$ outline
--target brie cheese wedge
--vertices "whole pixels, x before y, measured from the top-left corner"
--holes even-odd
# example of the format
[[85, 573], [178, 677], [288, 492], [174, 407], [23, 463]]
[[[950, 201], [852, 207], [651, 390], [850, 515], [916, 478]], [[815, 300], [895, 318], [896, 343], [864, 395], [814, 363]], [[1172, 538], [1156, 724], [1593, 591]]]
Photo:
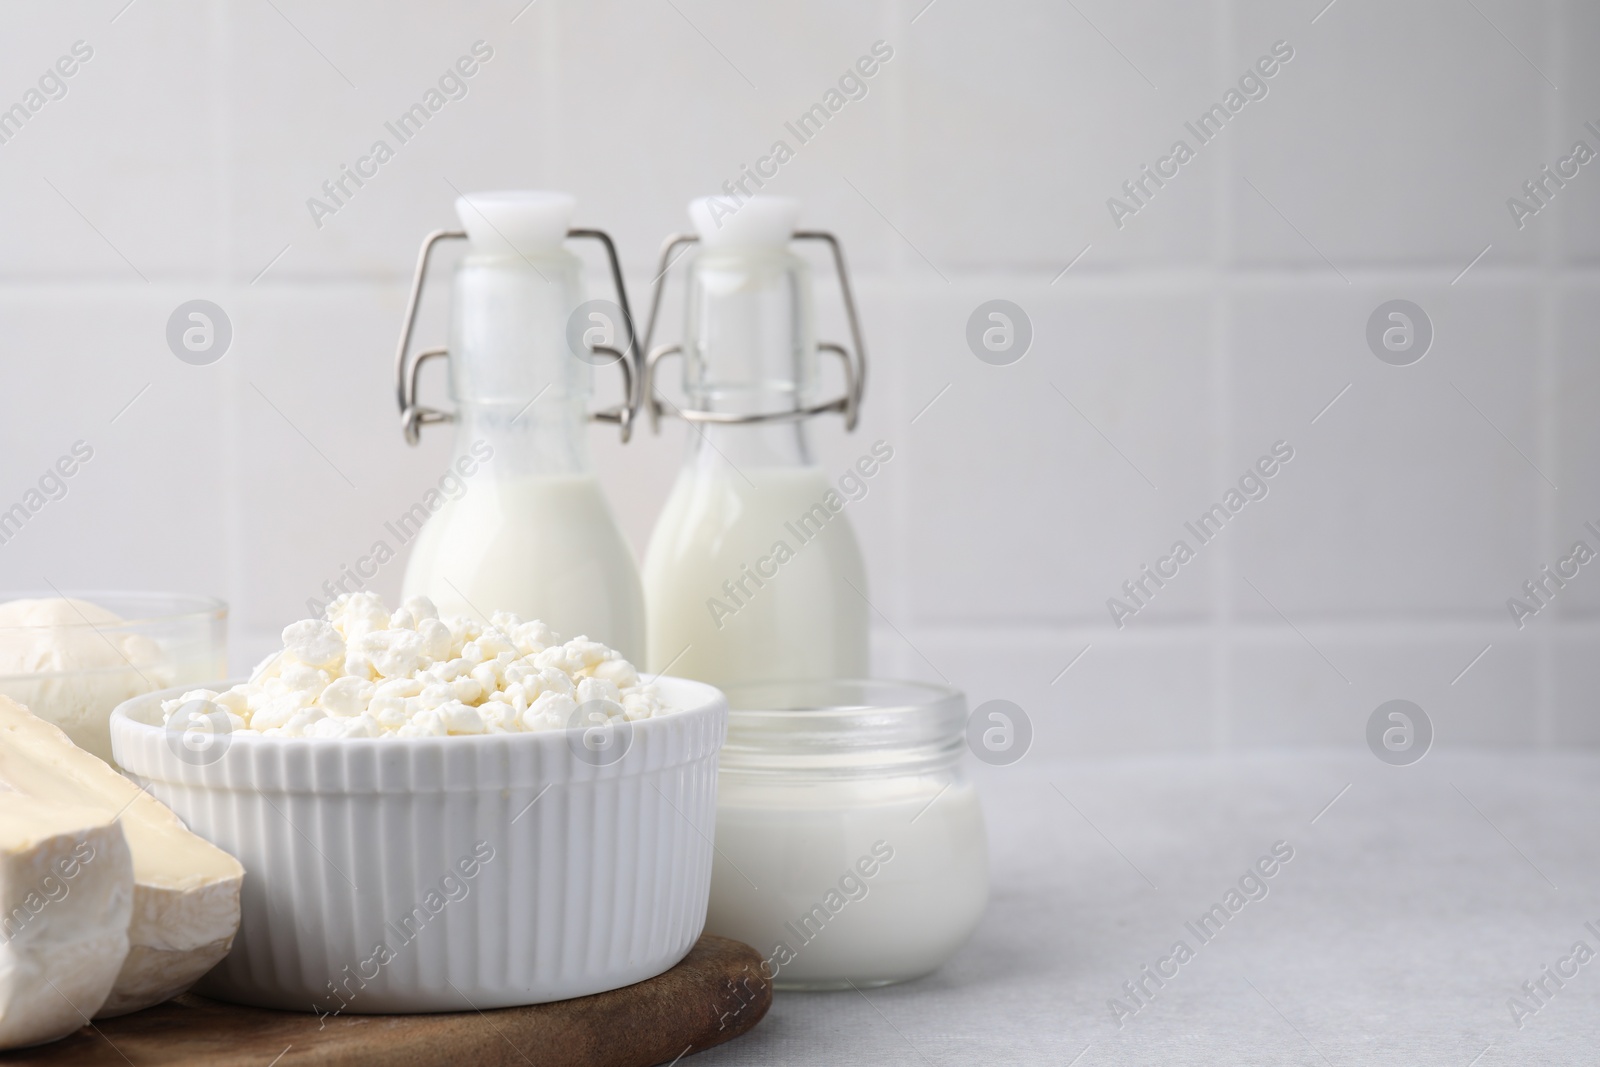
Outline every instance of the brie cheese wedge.
[[85, 1025], [107, 1000], [129, 953], [128, 928], [133, 906], [134, 881], [132, 855], [114, 814], [100, 807], [41, 800], [18, 793], [0, 791], [0, 1048], [16, 1048], [62, 1038]]
[[0, 695], [0, 788], [52, 803], [89, 805], [120, 821], [132, 857], [134, 881], [132, 917], [128, 929], [129, 950], [113, 989], [96, 1017], [119, 1015], [165, 1001], [185, 991], [228, 953], [238, 928], [243, 867], [232, 856], [189, 831], [171, 810], [95, 756], [76, 747], [61, 730]]

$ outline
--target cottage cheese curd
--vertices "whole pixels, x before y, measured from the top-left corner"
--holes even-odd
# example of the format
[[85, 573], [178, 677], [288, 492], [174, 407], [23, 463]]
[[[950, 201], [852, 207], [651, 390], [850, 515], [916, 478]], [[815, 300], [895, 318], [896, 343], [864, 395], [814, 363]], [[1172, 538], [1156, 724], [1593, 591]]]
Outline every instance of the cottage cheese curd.
[[[615, 650], [581, 636], [565, 641], [542, 622], [504, 612], [493, 614], [487, 626], [464, 616], [442, 617], [427, 597], [409, 597], [391, 614], [378, 595], [365, 591], [336, 598], [320, 619], [301, 620], [283, 629], [284, 648], [258, 665], [247, 682], [220, 693], [197, 689], [161, 705], [167, 722], [192, 700], [207, 700], [223, 710], [230, 729], [283, 737], [361, 738], [466, 735], [562, 729], [573, 725], [648, 718], [675, 710], [662, 705], [655, 686], [641, 682], [636, 668]], [[201, 728], [221, 728], [216, 715], [188, 718]]]

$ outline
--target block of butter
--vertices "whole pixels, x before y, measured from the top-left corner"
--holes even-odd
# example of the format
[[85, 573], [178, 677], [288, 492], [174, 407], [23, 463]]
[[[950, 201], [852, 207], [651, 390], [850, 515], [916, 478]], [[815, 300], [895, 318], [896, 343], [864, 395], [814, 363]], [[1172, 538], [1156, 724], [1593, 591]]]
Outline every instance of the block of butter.
[[119, 821], [131, 852], [134, 882], [132, 915], [128, 929], [129, 949], [113, 988], [96, 1017], [119, 1015], [158, 1003], [183, 992], [225, 956], [238, 929], [243, 868], [232, 856], [189, 831], [172, 811], [95, 756], [76, 747], [61, 730], [0, 695], [0, 788], [50, 803], [88, 805]]
[[13, 792], [0, 792], [0, 1048], [15, 1048], [58, 1039], [84, 1026], [108, 998], [128, 954], [128, 928], [133, 906], [134, 878], [130, 850], [114, 814], [96, 806], [48, 801]]

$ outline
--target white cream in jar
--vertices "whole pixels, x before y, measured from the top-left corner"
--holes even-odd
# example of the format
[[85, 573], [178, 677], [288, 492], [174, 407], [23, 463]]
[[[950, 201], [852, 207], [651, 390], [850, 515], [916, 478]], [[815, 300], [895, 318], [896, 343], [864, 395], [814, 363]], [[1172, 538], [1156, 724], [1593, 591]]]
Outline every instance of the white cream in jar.
[[882, 985], [919, 977], [936, 969], [962, 945], [980, 920], [988, 895], [986, 838], [977, 793], [963, 771], [965, 703], [959, 691], [907, 681], [838, 681], [731, 685], [728, 740], [720, 760], [716, 845], [707, 930], [757, 947], [766, 961], [762, 972], [781, 988], [823, 989]]

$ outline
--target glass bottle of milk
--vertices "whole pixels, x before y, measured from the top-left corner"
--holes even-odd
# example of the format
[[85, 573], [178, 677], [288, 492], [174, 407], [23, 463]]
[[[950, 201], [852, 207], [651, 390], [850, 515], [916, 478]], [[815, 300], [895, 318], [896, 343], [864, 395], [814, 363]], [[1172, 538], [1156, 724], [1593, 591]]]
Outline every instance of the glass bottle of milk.
[[[600, 231], [568, 229], [575, 201], [566, 194], [526, 191], [468, 194], [455, 204], [466, 233], [439, 231], [423, 245], [397, 364], [406, 438], [415, 443], [419, 425], [443, 420], [456, 423], [452, 467], [465, 489], [427, 518], [414, 544], [403, 583], [403, 596], [425, 595], [444, 613], [483, 619], [503, 610], [542, 620], [567, 639], [586, 634], [641, 662], [646, 651], [642, 590], [636, 563], [595, 477], [586, 440], [591, 418], [622, 423], [625, 440], [635, 406], [631, 319], [610, 239]], [[465, 236], [470, 246], [453, 273], [450, 348], [424, 351], [410, 364], [405, 355], [430, 252], [437, 239]], [[581, 261], [562, 246], [567, 237], [597, 237], [609, 253], [621, 307], [584, 299]], [[448, 351], [454, 413], [437, 412], [416, 403], [416, 369], [424, 360]], [[613, 363], [624, 371], [627, 400], [620, 408], [590, 415], [594, 367]], [[574, 340], [592, 336], [590, 309], [597, 323], [620, 312], [623, 323], [604, 322], [611, 347]]]
[[[868, 604], [862, 555], [837, 491], [811, 456], [803, 420], [825, 411], [841, 411], [853, 429], [863, 379], [859, 330], [837, 241], [823, 233], [795, 233], [798, 203], [786, 197], [754, 197], [731, 211], [723, 198], [704, 198], [689, 205], [697, 234], [674, 237], [665, 246], [647, 336], [653, 328], [666, 269], [679, 245], [699, 244], [688, 263], [683, 341], [652, 350], [643, 377], [652, 419], [671, 413], [688, 422], [686, 459], [648, 545], [644, 563], [650, 668], [721, 685], [760, 680], [863, 677], [868, 669]], [[809, 266], [789, 249], [792, 241], [810, 237], [832, 244], [854, 333], [856, 355], [816, 340]], [[817, 404], [819, 347], [844, 357], [847, 382], [845, 397]], [[681, 409], [657, 397], [654, 371], [665, 356], [682, 353], [684, 403]]]

